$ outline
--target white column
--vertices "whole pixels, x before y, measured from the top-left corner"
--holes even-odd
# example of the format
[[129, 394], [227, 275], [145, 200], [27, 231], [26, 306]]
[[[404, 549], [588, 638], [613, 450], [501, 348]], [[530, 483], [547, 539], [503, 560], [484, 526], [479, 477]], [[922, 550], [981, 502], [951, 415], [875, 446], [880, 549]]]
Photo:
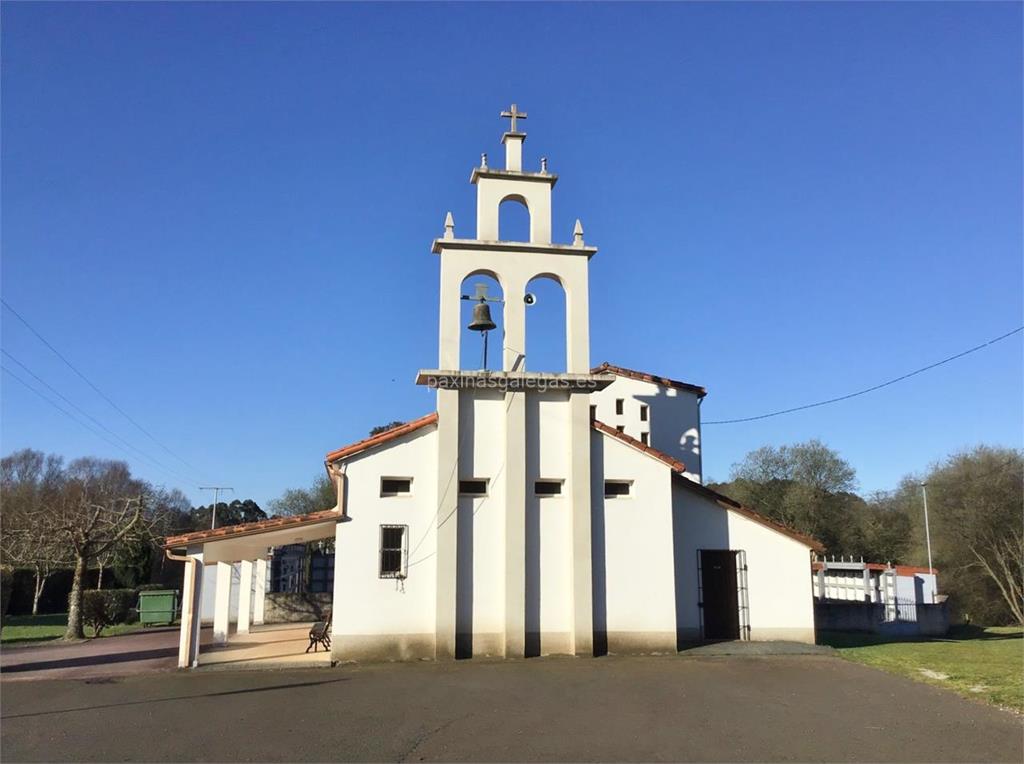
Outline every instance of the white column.
[[266, 588], [267, 582], [267, 560], [262, 558], [255, 561], [255, 588], [253, 602], [253, 615], [252, 619], [253, 625], [263, 625], [264, 621]]
[[253, 576], [254, 564], [252, 560], [242, 560], [240, 568], [240, 576], [238, 606], [237, 633], [242, 634], [249, 634], [252, 598]]
[[[526, 501], [526, 392], [506, 392], [505, 397], [506, 403], [505, 450], [505, 504], [504, 508], [505, 544], [504, 574], [505, 620], [504, 652], [505, 658], [521, 658], [525, 657], [526, 637], [526, 537], [525, 511]], [[493, 442], [497, 445], [501, 442], [495, 438]]]
[[[437, 659], [454, 659], [456, 650], [458, 520], [457, 516], [459, 439], [459, 390], [437, 389], [438, 423], [437, 427], [438, 469], [437, 528], [436, 532], [435, 655]], [[338, 573], [336, 569], [335, 579], [337, 588]], [[454, 476], [452, 480], [447, 480], [447, 476]]]
[[185, 564], [182, 592], [181, 615], [178, 664], [178, 668], [188, 668], [198, 664], [201, 617], [201, 603], [203, 572], [202, 552], [189, 555], [193, 561]]
[[214, 643], [218, 645], [226, 645], [228, 641], [230, 606], [230, 599], [232, 579], [232, 564], [228, 562], [218, 561], [217, 566], [215, 594], [215, 610], [214, 615], [213, 638]]
[[573, 626], [573, 652], [578, 656], [593, 656], [593, 639], [592, 541], [591, 536], [591, 465], [590, 456], [591, 428], [589, 412], [589, 397], [581, 394], [571, 394], [569, 404], [569, 412], [571, 432], [570, 457], [570, 480], [572, 511], [572, 578]]
[[572, 274], [566, 273], [563, 279], [567, 309], [566, 324], [567, 372], [585, 374], [590, 372], [589, 341], [589, 285], [587, 261], [581, 257]]

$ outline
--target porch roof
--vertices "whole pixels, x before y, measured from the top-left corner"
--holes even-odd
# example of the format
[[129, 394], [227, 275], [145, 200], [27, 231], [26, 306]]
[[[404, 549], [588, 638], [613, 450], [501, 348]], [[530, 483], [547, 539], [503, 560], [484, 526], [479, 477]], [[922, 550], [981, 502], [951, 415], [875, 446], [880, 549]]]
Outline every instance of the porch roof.
[[188, 548], [200, 546], [204, 554], [204, 562], [223, 561], [234, 561], [264, 557], [270, 547], [313, 541], [334, 537], [336, 524], [344, 517], [339, 510], [334, 509], [293, 516], [274, 518], [262, 521], [229, 526], [166, 537], [164, 548]]

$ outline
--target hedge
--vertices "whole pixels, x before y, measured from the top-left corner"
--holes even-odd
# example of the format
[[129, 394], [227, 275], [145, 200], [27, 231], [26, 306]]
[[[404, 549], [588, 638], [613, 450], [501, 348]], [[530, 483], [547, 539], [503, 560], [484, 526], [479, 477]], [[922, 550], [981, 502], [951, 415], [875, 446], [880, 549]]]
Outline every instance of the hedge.
[[137, 599], [136, 589], [107, 589], [105, 590], [87, 590], [83, 592], [82, 605], [82, 614], [83, 622], [94, 629], [94, 637], [98, 637], [105, 626], [127, 622]]

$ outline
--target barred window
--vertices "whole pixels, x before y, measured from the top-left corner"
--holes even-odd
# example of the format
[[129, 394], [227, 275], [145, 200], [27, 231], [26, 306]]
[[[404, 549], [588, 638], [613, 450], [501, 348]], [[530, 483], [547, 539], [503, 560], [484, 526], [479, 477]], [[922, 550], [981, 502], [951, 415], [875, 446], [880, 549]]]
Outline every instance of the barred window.
[[408, 543], [408, 526], [402, 525], [381, 525], [380, 530], [380, 578], [405, 578], [407, 569]]

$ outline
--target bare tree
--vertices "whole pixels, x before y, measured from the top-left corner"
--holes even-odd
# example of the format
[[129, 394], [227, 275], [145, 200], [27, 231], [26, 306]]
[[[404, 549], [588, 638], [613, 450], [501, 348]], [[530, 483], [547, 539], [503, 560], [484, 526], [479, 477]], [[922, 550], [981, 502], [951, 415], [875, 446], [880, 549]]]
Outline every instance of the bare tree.
[[[1024, 625], [1024, 529], [1022, 525], [1022, 504], [1024, 500], [1024, 455], [1018, 450], [981, 446], [955, 455], [931, 470], [927, 478], [933, 543], [935, 547], [937, 567], [946, 569], [953, 578], [947, 577], [959, 595], [959, 606], [974, 616], [989, 621], [1012, 619]], [[915, 521], [920, 523], [921, 513], [915, 511]]]
[[76, 460], [69, 465], [64, 487], [55, 508], [39, 520], [71, 550], [73, 561], [73, 577], [68, 606], [68, 623], [64, 639], [84, 639], [81, 605], [85, 573], [90, 563], [104, 556], [132, 534], [145, 533], [147, 522], [144, 509], [149, 487], [143, 482], [132, 478], [127, 465], [122, 462], [86, 458]]
[[58, 499], [63, 481], [62, 459], [54, 455], [47, 456], [31, 449], [25, 449], [12, 454], [0, 461], [0, 494], [3, 500], [3, 514], [0, 529], [0, 550], [5, 564], [13, 568], [25, 568], [33, 570], [34, 576], [32, 615], [38, 614], [38, 606], [47, 581], [56, 570], [70, 566], [68, 551], [52, 533], [42, 518]]

